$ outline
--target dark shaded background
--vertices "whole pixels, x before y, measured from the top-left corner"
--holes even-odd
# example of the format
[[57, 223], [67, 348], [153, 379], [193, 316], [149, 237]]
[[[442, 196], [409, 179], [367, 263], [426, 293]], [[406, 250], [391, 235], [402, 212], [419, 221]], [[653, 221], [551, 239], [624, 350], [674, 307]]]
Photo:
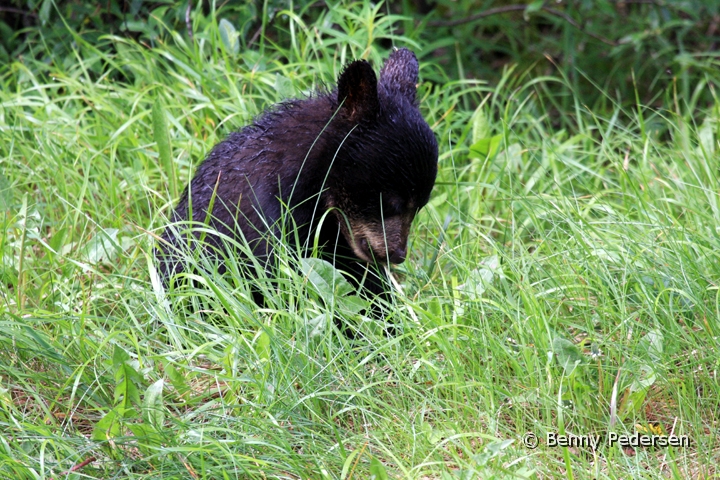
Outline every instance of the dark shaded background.
[[[416, 41], [424, 48], [419, 53], [423, 60], [436, 62], [441, 68], [425, 74], [424, 80], [441, 82], [463, 78], [479, 78], [496, 85], [508, 65], [516, 65], [520, 71], [534, 76], [551, 74], [564, 76], [586, 106], [601, 111], [611, 107], [612, 102], [631, 104], [637, 100], [646, 105], [661, 104], [663, 94], [689, 100], [698, 82], [717, 84], [720, 77], [720, 0], [663, 1], [659, 0], [584, 0], [517, 2], [492, 0], [406, 0], [382, 5], [382, 11], [407, 17], [397, 23], [399, 31]], [[210, 2], [134, 1], [108, 0], [94, 3], [77, 0], [12, 0], [0, 6], [0, 61], [5, 62], [21, 56], [46, 57], [45, 62], [58, 61], [72, 54], [72, 36], [67, 34], [67, 26], [104, 48], [113, 49], [112, 43], [98, 41], [103, 35], [111, 34], [128, 37], [156, 49], [174, 31], [191, 41], [193, 23], [213, 22], [223, 18], [231, 22], [240, 33], [241, 50], [255, 49], [262, 35], [280, 44], [289, 44], [288, 17], [281, 12], [290, 4], [279, 1], [255, 1], [218, 3], [218, 10], [212, 11]], [[324, 9], [337, 7], [343, 3], [301, 0], [293, 3], [293, 11], [310, 24]], [[703, 89], [702, 97], [693, 99], [695, 107], [714, 102], [712, 89]]]

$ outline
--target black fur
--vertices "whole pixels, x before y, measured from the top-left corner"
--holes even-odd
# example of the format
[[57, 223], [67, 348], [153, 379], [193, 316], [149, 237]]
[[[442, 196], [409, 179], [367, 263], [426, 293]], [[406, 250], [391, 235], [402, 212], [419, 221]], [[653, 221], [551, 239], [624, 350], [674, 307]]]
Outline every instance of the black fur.
[[[381, 70], [379, 81], [368, 61], [351, 62], [339, 76], [337, 90], [305, 99], [289, 100], [269, 110], [248, 126], [216, 145], [199, 168], [173, 213], [173, 221], [187, 221], [192, 200], [192, 219], [200, 223], [208, 220], [213, 229], [232, 238], [244, 235], [257, 258], [272, 259], [272, 242], [267, 241], [269, 231], [277, 236], [284, 227], [296, 228], [301, 245], [312, 245], [312, 238], [318, 233], [323, 253], [349, 274], [352, 282], [359, 285], [367, 264], [400, 263], [405, 259], [409, 227], [417, 211], [427, 203], [436, 178], [438, 151], [436, 139], [417, 108], [418, 62], [410, 50], [400, 49], [393, 51]], [[167, 228], [158, 254], [162, 276], [166, 283], [183, 268], [174, 252], [179, 244], [175, 229]], [[370, 275], [362, 286], [370, 295], [387, 295], [384, 278]], [[219, 236], [210, 234], [205, 237], [206, 244], [223, 249]], [[293, 225], [279, 225], [283, 210], [290, 211]], [[317, 233], [319, 219], [329, 210], [329, 214]], [[212, 202], [212, 214], [207, 215]]]

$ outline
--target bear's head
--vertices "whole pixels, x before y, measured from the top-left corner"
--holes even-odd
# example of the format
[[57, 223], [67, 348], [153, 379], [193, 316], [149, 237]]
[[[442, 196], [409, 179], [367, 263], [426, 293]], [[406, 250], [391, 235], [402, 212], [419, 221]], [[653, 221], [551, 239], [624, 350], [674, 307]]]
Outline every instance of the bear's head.
[[379, 81], [368, 61], [356, 61], [349, 64], [339, 77], [337, 95], [339, 106], [336, 121], [344, 123], [347, 134], [343, 137], [332, 164], [325, 204], [335, 212], [342, 233], [357, 257], [365, 262], [400, 263], [405, 260], [409, 230], [416, 214], [428, 201], [437, 174], [438, 146], [434, 134], [419, 112], [416, 96], [416, 86], [418, 82], [418, 61], [409, 49], [399, 49], [392, 53], [381, 70]]

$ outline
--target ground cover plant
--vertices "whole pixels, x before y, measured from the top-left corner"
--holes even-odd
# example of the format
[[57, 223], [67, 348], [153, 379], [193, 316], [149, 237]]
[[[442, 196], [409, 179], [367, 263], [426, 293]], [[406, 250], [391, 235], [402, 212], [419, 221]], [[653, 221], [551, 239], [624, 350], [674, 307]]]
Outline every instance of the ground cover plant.
[[[94, 36], [92, 43], [68, 27], [68, 55], [52, 56], [53, 44], [34, 43], [32, 53], [0, 65], [0, 420], [0, 478], [543, 478], [710, 477], [718, 465], [718, 364], [720, 249], [720, 110], [716, 59], [707, 55], [692, 81], [643, 84], [631, 98], [595, 84], [599, 102], [589, 109], [569, 78], [548, 60], [548, 75], [508, 65], [493, 85], [477, 79], [449, 77], [430, 45], [415, 37], [403, 19], [369, 4], [340, 4], [309, 23], [290, 11], [283, 44], [261, 38], [250, 48], [240, 48], [235, 27], [214, 10], [207, 18], [194, 11], [194, 38], [170, 30], [152, 46], [116, 35]], [[414, 222], [407, 262], [396, 269], [393, 323], [400, 327], [397, 337], [386, 337], [375, 322], [358, 317], [357, 299], [332, 269], [312, 259], [295, 258], [290, 240], [277, 278], [256, 280], [268, 303], [262, 309], [253, 303], [250, 284], [240, 275], [216, 275], [212, 268], [198, 269], [190, 285], [164, 290], [151, 249], [192, 170], [214, 144], [271, 104], [332, 82], [347, 61], [365, 57], [377, 67], [387, 55], [387, 43], [414, 48], [421, 62], [420, 105], [440, 144], [439, 176], [430, 202]], [[611, 433], [675, 435], [690, 439], [687, 447], [625, 447], [605, 441]], [[602, 435], [599, 447], [551, 447], [547, 434]], [[357, 325], [365, 340], [349, 340], [332, 327], [336, 314]], [[593, 85], [593, 72], [575, 72]], [[212, 265], [200, 255], [187, 260]], [[242, 267], [227, 258], [230, 272]]]

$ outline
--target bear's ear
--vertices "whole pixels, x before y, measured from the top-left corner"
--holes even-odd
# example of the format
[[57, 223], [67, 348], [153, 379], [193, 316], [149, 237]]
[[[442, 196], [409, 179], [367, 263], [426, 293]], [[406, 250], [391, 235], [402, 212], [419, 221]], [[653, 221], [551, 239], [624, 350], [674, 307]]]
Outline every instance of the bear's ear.
[[416, 94], [416, 86], [418, 82], [419, 64], [413, 52], [406, 48], [401, 48], [393, 51], [384, 65], [381, 70], [379, 82], [384, 89], [399, 93], [413, 104], [415, 104]]
[[377, 88], [377, 78], [375, 73], [369, 63], [364, 60], [359, 60], [351, 63], [344, 69], [338, 80], [338, 102], [342, 104], [342, 111], [353, 121], [374, 118], [377, 114], [379, 107]]

